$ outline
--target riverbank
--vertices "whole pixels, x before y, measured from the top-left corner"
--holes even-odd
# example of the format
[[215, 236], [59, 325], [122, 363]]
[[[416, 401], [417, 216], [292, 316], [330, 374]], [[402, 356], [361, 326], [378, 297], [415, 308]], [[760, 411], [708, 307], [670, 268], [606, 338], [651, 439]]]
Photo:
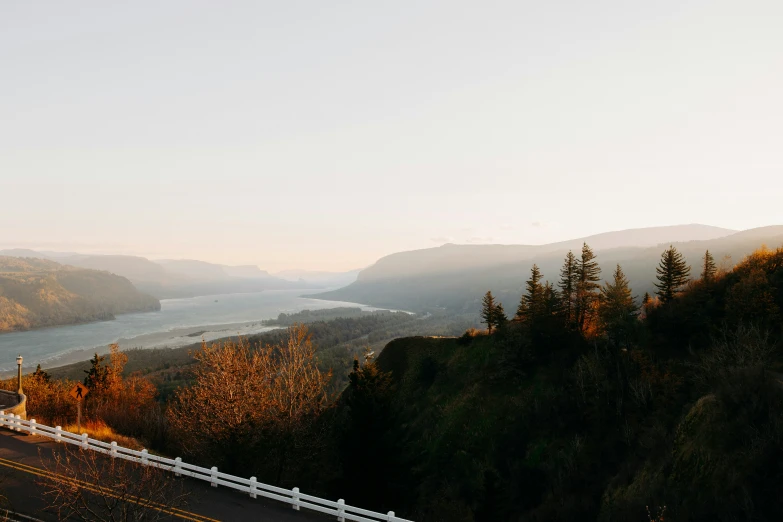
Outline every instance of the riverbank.
[[112, 321], [56, 327], [30, 331], [0, 334], [0, 376], [15, 371], [15, 357], [20, 353], [24, 358], [24, 371], [32, 371], [38, 363], [45, 367], [60, 366], [88, 359], [96, 352], [105, 353], [109, 344], [118, 342], [122, 349], [172, 347], [184, 346], [204, 339], [208, 341], [228, 337], [253, 335], [267, 331], [273, 327], [264, 321], [276, 320], [281, 313], [288, 314], [309, 310], [319, 310], [352, 307], [368, 310], [376, 309], [361, 304], [299, 298], [300, 291], [283, 291], [270, 291], [253, 294], [229, 294], [217, 296], [162, 300], [160, 311], [119, 315]]

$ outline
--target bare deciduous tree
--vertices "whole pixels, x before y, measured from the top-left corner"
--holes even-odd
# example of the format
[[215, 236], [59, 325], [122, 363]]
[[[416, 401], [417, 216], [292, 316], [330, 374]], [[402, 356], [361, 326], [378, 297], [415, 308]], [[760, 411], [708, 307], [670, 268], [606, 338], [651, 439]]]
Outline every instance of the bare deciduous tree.
[[54, 453], [51, 461], [46, 467], [48, 472], [39, 482], [47, 509], [56, 512], [59, 520], [103, 521], [110, 522], [152, 521], [167, 518], [187, 505], [188, 494], [182, 482], [176, 478], [169, 471], [149, 466], [144, 466], [119, 458], [110, 458], [89, 450], [66, 448]]
[[322, 372], [317, 368], [314, 345], [304, 324], [289, 327], [287, 337], [277, 344], [251, 347], [243, 340], [211, 344], [203, 343], [201, 350], [193, 355], [199, 363], [195, 369], [193, 386], [179, 390], [167, 413], [171, 428], [184, 454], [206, 461], [222, 462], [233, 470], [248, 466], [248, 448], [263, 448], [267, 467], [275, 467], [274, 476], [279, 482], [292, 451], [307, 450], [315, 420], [327, 403], [327, 388], [332, 372]]

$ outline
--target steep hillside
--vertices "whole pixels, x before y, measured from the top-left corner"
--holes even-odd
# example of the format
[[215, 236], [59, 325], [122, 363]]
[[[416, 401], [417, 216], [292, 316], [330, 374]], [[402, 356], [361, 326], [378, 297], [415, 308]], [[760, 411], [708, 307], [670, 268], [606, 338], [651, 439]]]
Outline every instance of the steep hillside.
[[[361, 483], [358, 495], [381, 505], [397, 505], [400, 513], [419, 521], [532, 521], [557, 520], [642, 521], [665, 510], [664, 520], [714, 521], [745, 520], [774, 521], [782, 511], [783, 465], [783, 388], [780, 381], [783, 296], [783, 249], [756, 253], [719, 280], [697, 283], [671, 304], [650, 307], [647, 319], [638, 321], [625, 349], [601, 334], [590, 339], [552, 324], [543, 334], [528, 322], [509, 323], [492, 335], [466, 335], [457, 339], [414, 337], [389, 342], [377, 360], [376, 368], [391, 375], [387, 382], [371, 368], [357, 372], [342, 400], [345, 430], [344, 484]], [[349, 455], [362, 455], [362, 462], [354, 464]]]
[[[667, 228], [637, 231], [642, 239], [634, 239], [635, 234], [629, 231], [601, 235], [562, 243], [540, 246], [468, 245], [445, 245], [440, 248], [394, 254], [379, 260], [376, 264], [360, 273], [356, 282], [344, 288], [311, 296], [325, 299], [342, 300], [416, 311], [423, 311], [443, 308], [456, 312], [477, 310], [478, 298], [490, 288], [510, 310], [515, 307], [532, 264], [537, 262], [546, 280], [557, 281], [564, 257], [568, 250], [578, 251], [585, 241], [596, 251], [604, 277], [608, 277], [616, 263], [621, 263], [636, 295], [652, 291], [655, 269], [665, 245], [674, 244], [694, 267], [698, 266], [705, 250], [709, 249], [718, 261], [729, 267], [764, 243], [773, 248], [783, 244], [783, 226], [757, 229], [717, 237], [731, 232], [723, 229], [712, 230]], [[687, 237], [689, 230], [695, 238], [687, 241], [667, 241], [660, 244], [659, 239], [669, 232], [675, 238]], [[631, 243], [622, 247], [607, 248], [621, 241]], [[695, 239], [706, 235], [712, 239]], [[698, 269], [694, 268], [694, 275], [698, 275]], [[732, 258], [723, 261], [728, 254]]]
[[141, 291], [154, 296], [159, 299], [190, 297], [205, 295], [251, 292], [260, 292], [266, 290], [306, 288], [323, 288], [324, 285], [287, 281], [281, 278], [274, 277], [254, 266], [226, 266], [194, 260], [170, 260], [152, 261], [144, 257], [121, 255], [91, 255], [51, 252], [38, 252], [26, 249], [12, 249], [0, 251], [0, 255], [52, 260], [67, 265], [109, 272], [128, 279]]
[[160, 303], [154, 297], [141, 293], [126, 279], [109, 273], [64, 266], [49, 260], [0, 256], [0, 332], [23, 330], [40, 327], [113, 319], [115, 314], [134, 312], [160, 310]]

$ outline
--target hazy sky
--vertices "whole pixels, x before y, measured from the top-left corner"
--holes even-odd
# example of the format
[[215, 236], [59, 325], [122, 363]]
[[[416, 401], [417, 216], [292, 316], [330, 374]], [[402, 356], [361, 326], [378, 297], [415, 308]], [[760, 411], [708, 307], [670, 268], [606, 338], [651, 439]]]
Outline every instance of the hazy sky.
[[783, 1], [532, 1], [246, 2], [218, 1], [51, 2], [33, 1], [0, 3], [0, 245], [193, 258], [226, 263], [255, 263], [266, 269], [301, 268], [346, 269], [365, 266], [388, 253], [452, 242], [543, 243], [624, 228], [697, 222], [739, 229], [783, 223]]

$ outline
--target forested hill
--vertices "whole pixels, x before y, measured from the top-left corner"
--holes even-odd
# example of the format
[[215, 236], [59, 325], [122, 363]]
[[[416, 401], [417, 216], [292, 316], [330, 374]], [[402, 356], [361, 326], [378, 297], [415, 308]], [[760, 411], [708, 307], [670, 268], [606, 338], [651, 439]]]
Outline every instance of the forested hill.
[[41, 259], [0, 256], [0, 332], [5, 332], [43, 327], [113, 319], [115, 314], [134, 312], [160, 310], [160, 303], [156, 298], [140, 292], [125, 278], [102, 271], [70, 267], [51, 261]]
[[757, 251], [728, 273], [699, 278], [668, 301], [652, 300], [638, 316], [623, 282], [601, 292], [592, 325], [579, 330], [562, 307], [556, 316], [534, 313], [541, 298], [535, 291], [524, 294], [531, 306], [521, 317], [502, 323], [494, 333], [471, 332], [458, 339], [407, 338], [391, 341], [374, 364], [356, 370], [341, 403], [347, 412], [345, 446], [356, 459], [344, 458], [345, 482], [360, 485], [355, 494], [383, 506], [385, 501], [409, 518], [422, 521], [612, 521], [671, 520], [682, 521], [779, 520], [783, 509], [783, 390], [781, 382], [783, 305], [783, 249]]
[[603, 279], [608, 279], [615, 264], [621, 263], [636, 296], [653, 291], [652, 282], [661, 252], [671, 244], [684, 254], [690, 264], [696, 266], [706, 250], [710, 250], [719, 264], [723, 263], [727, 269], [764, 243], [772, 249], [783, 244], [783, 226], [764, 227], [735, 233], [729, 230], [690, 225], [683, 227], [664, 227], [606, 234], [555, 244], [536, 246], [512, 245], [445, 245], [441, 247], [389, 255], [360, 273], [357, 281], [347, 287], [312, 296], [325, 299], [341, 300], [415, 311], [443, 309], [458, 313], [478, 310], [480, 296], [489, 288], [506, 306], [515, 306], [531, 265], [537, 263], [546, 281], [557, 282], [565, 254], [570, 250], [577, 253], [585, 241], [597, 253]]

